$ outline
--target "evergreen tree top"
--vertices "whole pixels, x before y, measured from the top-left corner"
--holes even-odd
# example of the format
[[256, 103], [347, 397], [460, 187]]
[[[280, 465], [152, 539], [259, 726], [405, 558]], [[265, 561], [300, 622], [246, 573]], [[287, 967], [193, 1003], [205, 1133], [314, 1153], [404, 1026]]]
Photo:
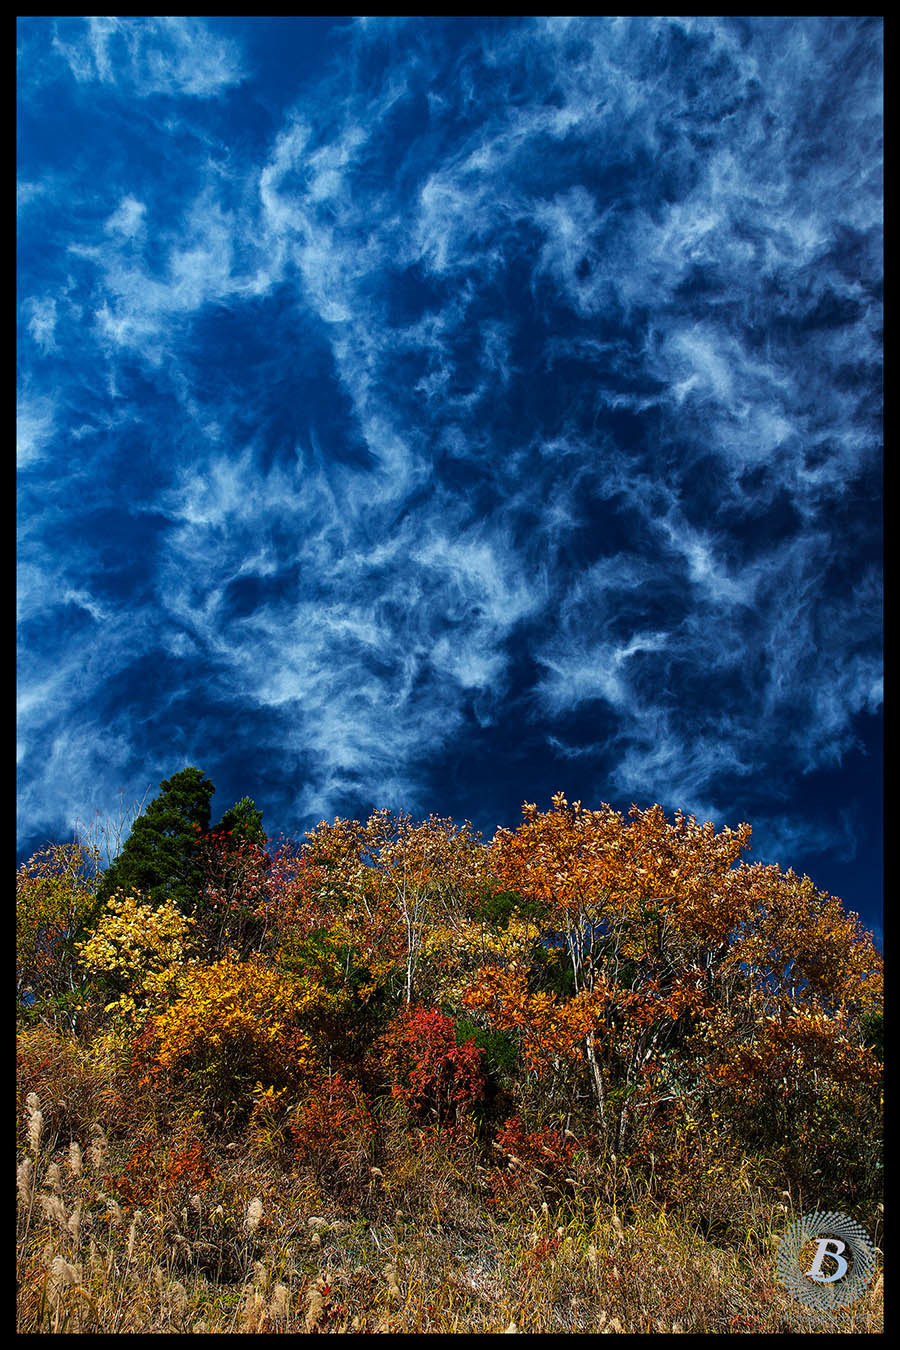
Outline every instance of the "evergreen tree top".
[[195, 858], [198, 839], [209, 830], [211, 800], [216, 787], [197, 766], [190, 766], [160, 783], [159, 793], [135, 822], [118, 858], [106, 872], [98, 894], [104, 902], [118, 889], [146, 894], [156, 903], [162, 903], [169, 895], [188, 913], [195, 908], [199, 890], [199, 875]]

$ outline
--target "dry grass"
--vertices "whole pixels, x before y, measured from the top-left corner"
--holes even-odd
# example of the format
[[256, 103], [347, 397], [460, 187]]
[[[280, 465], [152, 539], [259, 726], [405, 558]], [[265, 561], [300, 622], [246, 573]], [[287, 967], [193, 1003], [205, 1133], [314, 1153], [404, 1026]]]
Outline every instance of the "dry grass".
[[[378, 1164], [352, 1193], [293, 1163], [282, 1149], [221, 1143], [209, 1152], [214, 1175], [194, 1190], [190, 1179], [157, 1187], [143, 1204], [122, 1204], [113, 1186], [136, 1142], [82, 1116], [59, 1109], [59, 1103], [25, 1094], [20, 1121], [17, 1250], [19, 1332], [58, 1333], [534, 1332], [879, 1333], [882, 1329], [882, 1263], [870, 1289], [838, 1322], [811, 1323], [775, 1279], [774, 1246], [793, 1214], [740, 1187], [747, 1199], [724, 1238], [703, 1238], [686, 1219], [672, 1217], [623, 1190], [623, 1206], [610, 1204], [608, 1183], [601, 1203], [589, 1173], [573, 1179], [573, 1192], [551, 1204], [529, 1193], [503, 1208], [490, 1203], [480, 1154], [471, 1138], [408, 1129], [400, 1120], [386, 1122]], [[63, 1127], [77, 1117], [81, 1132], [71, 1138]]]

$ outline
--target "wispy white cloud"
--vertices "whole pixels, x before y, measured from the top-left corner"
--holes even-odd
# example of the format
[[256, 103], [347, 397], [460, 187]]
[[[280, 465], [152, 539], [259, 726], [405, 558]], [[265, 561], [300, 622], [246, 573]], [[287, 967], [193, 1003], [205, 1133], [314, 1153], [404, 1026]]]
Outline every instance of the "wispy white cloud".
[[16, 449], [17, 468], [28, 467], [45, 456], [50, 447], [56, 427], [54, 405], [49, 397], [41, 395], [25, 395], [20, 398], [17, 406]]
[[[57, 21], [55, 58], [67, 61], [79, 97], [102, 85], [104, 98], [172, 97], [171, 116], [151, 124], [153, 159], [89, 183], [24, 169], [22, 197], [35, 215], [61, 200], [71, 208], [24, 290], [19, 460], [29, 485], [51, 467], [29, 529], [23, 586], [28, 621], [67, 605], [51, 680], [40, 650], [22, 666], [27, 813], [52, 791], [39, 752], [82, 793], [101, 764], [69, 727], [97, 728], [106, 698], [116, 705], [98, 742], [124, 772], [128, 730], [178, 698], [241, 709], [283, 771], [293, 809], [326, 815], [347, 799], [425, 803], [432, 766], [472, 727], [519, 726], [595, 779], [600, 793], [669, 800], [711, 816], [732, 790], [788, 757], [794, 777], [846, 755], [858, 717], [880, 706], [880, 585], [870, 558], [878, 524], [842, 514], [878, 463], [878, 80], [860, 59], [864, 28], [803, 20], [696, 19], [526, 19], [448, 39], [440, 25], [355, 21], [344, 40], [344, 69], [307, 81], [265, 137], [244, 139], [202, 101], [234, 90], [251, 69], [235, 45], [199, 19]], [[130, 547], [98, 538], [123, 497], [131, 527], [151, 530], [134, 582]], [[120, 707], [133, 662], [172, 659], [159, 688]], [[165, 727], [180, 754], [192, 736], [182, 710]], [[388, 66], [368, 58], [389, 31], [398, 45]], [[87, 654], [96, 626], [108, 635], [101, 664]], [[822, 104], [819, 85], [842, 88], [838, 113]], [[92, 536], [75, 522], [89, 508], [103, 519]], [[179, 167], [171, 187], [158, 164]]]
[[118, 207], [105, 223], [104, 227], [107, 232], [117, 233], [129, 239], [134, 239], [145, 232], [145, 225], [146, 205], [127, 193], [122, 199]]
[[201, 19], [182, 16], [144, 18], [89, 17], [86, 31], [76, 35], [72, 41], [63, 41], [58, 35], [54, 37], [54, 47], [65, 59], [75, 79], [81, 83], [97, 81], [109, 85], [120, 85], [139, 97], [161, 94], [206, 98], [214, 97], [241, 81], [244, 76], [238, 51], [233, 42], [216, 36]]
[[28, 326], [28, 332], [44, 354], [56, 349], [57, 345], [54, 336], [57, 316], [56, 311], [56, 301], [52, 296], [32, 299], [27, 305], [30, 315]]
[[538, 659], [551, 672], [537, 687], [537, 693], [551, 714], [574, 710], [586, 702], [600, 698], [617, 710], [634, 715], [640, 710], [641, 698], [631, 685], [626, 662], [638, 653], [659, 651], [665, 647], [667, 639], [666, 633], [635, 633], [624, 646], [617, 646], [611, 643], [597, 643], [581, 651], [571, 642], [560, 644], [561, 650], [554, 656], [549, 651]]
[[21, 210], [40, 198], [46, 191], [46, 187], [43, 183], [19, 180], [17, 184], [17, 213]]

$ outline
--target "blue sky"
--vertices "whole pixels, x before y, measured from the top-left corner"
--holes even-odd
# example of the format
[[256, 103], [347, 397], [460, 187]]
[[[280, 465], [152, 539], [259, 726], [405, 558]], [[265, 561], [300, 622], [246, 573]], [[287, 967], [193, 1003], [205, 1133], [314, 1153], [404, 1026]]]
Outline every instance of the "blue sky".
[[372, 19], [24, 18], [18, 21], [18, 846], [20, 855], [194, 763], [215, 781], [214, 818], [245, 793], [257, 800], [269, 831], [300, 834], [322, 819], [388, 807], [471, 819], [488, 836], [558, 789], [591, 805], [680, 807], [718, 825], [752, 822], [754, 859], [796, 867], [880, 930], [882, 891], [882, 24], [879, 18]]

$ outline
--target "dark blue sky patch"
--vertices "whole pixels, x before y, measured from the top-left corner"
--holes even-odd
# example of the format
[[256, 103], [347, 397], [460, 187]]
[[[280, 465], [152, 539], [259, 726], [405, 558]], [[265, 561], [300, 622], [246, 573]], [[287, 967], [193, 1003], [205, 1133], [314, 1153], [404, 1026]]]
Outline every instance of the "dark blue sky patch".
[[[148, 742], [147, 724], [176, 702], [187, 704], [196, 696], [196, 667], [192, 670], [191, 663], [163, 648], [151, 645], [140, 657], [126, 664], [106, 682], [101, 708], [104, 716], [112, 720], [126, 716], [144, 729], [140, 734], [142, 741], [135, 748], [146, 753]], [[189, 690], [185, 690], [186, 676]]]
[[712, 521], [715, 528], [726, 533], [725, 555], [731, 569], [742, 569], [761, 557], [769, 556], [784, 542], [796, 537], [802, 528], [802, 518], [795, 503], [786, 487], [772, 483], [771, 494], [759, 490], [768, 476], [764, 470], [757, 480], [755, 493], [751, 484], [747, 483], [746, 494], [740, 502], [724, 504], [716, 511], [714, 501], [707, 502], [711, 512], [707, 519]]
[[74, 538], [77, 573], [99, 599], [122, 605], [153, 604], [153, 576], [165, 545], [165, 536], [170, 524], [167, 518], [152, 512], [133, 512], [121, 506], [106, 505], [78, 518], [73, 524], [76, 531]]
[[279, 608], [283, 606], [297, 603], [300, 592], [300, 581], [298, 575], [290, 574], [271, 577], [247, 576], [238, 577], [228, 583], [223, 600], [225, 622], [242, 619], [252, 615], [263, 607]]
[[53, 652], [60, 647], [83, 640], [90, 631], [97, 628], [96, 619], [82, 604], [71, 601], [48, 605], [43, 609], [41, 615], [20, 622], [20, 630], [22, 639], [29, 649], [33, 660], [40, 662], [52, 660]]
[[448, 287], [438, 278], [427, 274], [420, 262], [404, 268], [390, 268], [381, 276], [372, 279], [378, 287], [374, 297], [381, 300], [385, 322], [391, 327], [403, 328], [418, 322], [425, 318], [429, 313], [438, 312], [449, 297]]
[[[578, 796], [578, 785], [586, 786], [591, 780], [592, 772], [548, 740], [527, 718], [525, 708], [513, 708], [514, 715], [493, 726], [483, 726], [473, 708], [467, 710], [459, 733], [451, 738], [445, 751], [428, 766], [429, 799], [446, 803], [442, 810], [458, 819], [468, 818], [490, 838], [498, 825], [516, 825], [521, 818], [521, 802], [528, 799], [529, 783], [533, 785], [537, 800], [546, 802], [562, 781], [571, 784], [572, 799]], [[580, 744], [587, 724], [582, 720], [570, 726]]]
[[203, 311], [193, 325], [185, 360], [196, 394], [214, 418], [227, 408], [231, 414], [229, 432], [237, 444], [254, 445], [260, 471], [267, 474], [275, 463], [293, 463], [297, 456], [313, 451], [334, 464], [366, 465], [369, 453], [357, 430], [352, 403], [342, 385], [328, 341], [319, 321], [299, 307], [289, 288], [282, 286], [272, 295], [237, 306], [220, 306]]

